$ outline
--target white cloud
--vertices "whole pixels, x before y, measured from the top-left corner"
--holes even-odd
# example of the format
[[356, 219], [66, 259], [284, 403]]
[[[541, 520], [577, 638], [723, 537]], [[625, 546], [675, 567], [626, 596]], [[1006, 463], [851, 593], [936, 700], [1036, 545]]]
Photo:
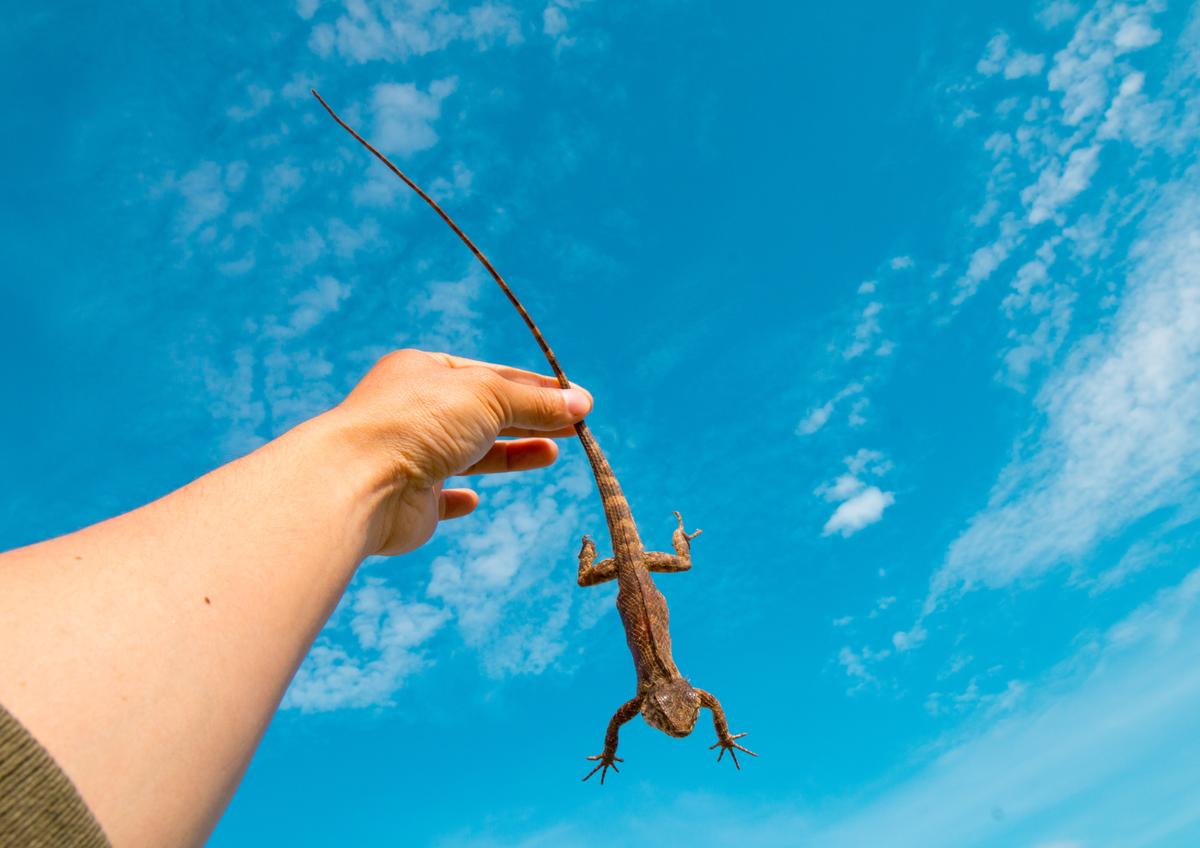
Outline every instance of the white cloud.
[[322, 0], [296, 0], [296, 6], [297, 12], [302, 19], [310, 20], [322, 3]]
[[821, 406], [809, 409], [796, 430], [796, 435], [809, 435], [820, 429], [829, 419], [837, 403], [849, 396], [862, 392], [864, 387], [859, 383], [851, 383], [839, 392], [830, 400]]
[[440, 176], [431, 181], [428, 192], [431, 196], [440, 203], [458, 198], [469, 197], [474, 174], [461, 162], [455, 162], [452, 169], [453, 173], [452, 181]]
[[997, 586], [1035, 575], [1065, 562], [1075, 564], [1100, 540], [1112, 536], [1133, 521], [1160, 508], [1192, 502], [1200, 469], [1200, 201], [1200, 181], [1194, 167], [1185, 179], [1172, 186], [1146, 218], [1126, 283], [1126, 292], [1109, 333], [1099, 332], [1079, 344], [1060, 370], [1047, 379], [1035, 402], [1047, 424], [1034, 444], [1003, 472], [986, 507], [954, 543], [933, 583], [931, 600], [958, 584]]
[[280, 162], [274, 166], [263, 175], [263, 203], [264, 211], [277, 211], [283, 207], [304, 183], [305, 179], [302, 171], [288, 162]]
[[291, 81], [284, 85], [281, 91], [282, 96], [289, 101], [295, 102], [311, 99], [311, 91], [320, 81], [319, 77], [311, 77], [303, 72], [295, 72]]
[[379, 223], [372, 218], [367, 217], [355, 228], [348, 225], [340, 219], [335, 218], [330, 220], [328, 227], [328, 237], [334, 246], [334, 250], [338, 257], [347, 260], [352, 260], [357, 251], [370, 248], [378, 241], [380, 230]]
[[1065, 22], [1073, 20], [1078, 16], [1080, 9], [1078, 3], [1073, 0], [1050, 0], [1043, 3], [1036, 16], [1037, 20], [1047, 29], [1051, 29]]
[[[447, 0], [425, 0], [421, 2], [373, 2], [369, 0], [342, 0], [343, 12], [334, 23], [319, 23], [314, 27], [309, 40], [310, 49], [325, 58], [336, 52], [353, 65], [374, 60], [399, 61], [444, 49], [455, 40], [473, 40], [482, 51], [500, 40], [510, 46], [522, 43], [520, 16], [514, 8], [504, 3], [485, 2], [468, 9], [465, 15], [449, 12]], [[302, 17], [309, 8], [299, 9]]]
[[244, 455], [265, 443], [266, 439], [257, 434], [258, 429], [265, 421], [266, 411], [264, 401], [255, 398], [254, 385], [254, 368], [255, 360], [252, 348], [247, 346], [235, 350], [233, 356], [234, 371], [226, 376], [210, 361], [201, 362], [200, 367], [207, 390], [212, 400], [209, 409], [214, 418], [227, 420], [230, 426], [223, 440], [224, 457], [231, 459]]
[[967, 270], [958, 280], [956, 284], [958, 290], [953, 300], [955, 304], [961, 303], [976, 292], [980, 284], [988, 279], [992, 274], [1025, 239], [1023, 232], [1024, 223], [1018, 220], [1010, 213], [1001, 221], [999, 237], [991, 243], [977, 249], [970, 258]]
[[881, 453], [860, 448], [857, 454], [844, 460], [850, 472], [840, 476], [832, 483], [821, 484], [814, 493], [822, 496], [828, 501], [843, 501], [824, 526], [822, 536], [838, 533], [847, 538], [863, 528], [881, 520], [884, 509], [894, 503], [894, 494], [882, 492], [877, 486], [869, 486], [858, 477], [865, 471], [879, 477], [891, 468], [891, 463], [884, 460]]
[[[1117, 311], [1093, 333], [1079, 341], [1044, 380], [1034, 400], [1034, 418], [1045, 426], [1024, 438], [993, 490], [988, 503], [951, 547], [933, 580], [923, 615], [931, 612], [951, 592], [976, 586], [998, 587], [1036, 578], [1050, 569], [1069, 565], [1076, 580], [1089, 581], [1085, 558], [1103, 541], [1158, 510], [1174, 510], [1164, 528], [1183, 523], [1193, 517], [1200, 472], [1200, 371], [1200, 202], [1200, 176], [1194, 166], [1166, 183], [1130, 182], [1123, 171], [1071, 226], [1058, 226], [1016, 274], [1004, 307], [1014, 320], [1023, 315], [1024, 326], [1009, 331], [1014, 343], [1004, 355], [1008, 380], [1021, 386], [1033, 361], [1054, 362], [1070, 327], [1077, 291], [1070, 286], [1071, 270], [1054, 264], [1064, 237], [1085, 272], [1098, 257], [1124, 273], [1120, 300], [1112, 282], [1100, 306]], [[1112, 68], [1116, 37], [1124, 28], [1129, 49], [1152, 42], [1147, 15], [1161, 6], [1153, 3], [1098, 5], [1081, 19], [1069, 47], [1056, 55], [1050, 86], [1062, 91], [1061, 114], [1039, 108], [1025, 137], [1031, 159], [1042, 163], [1038, 180], [1021, 191], [1031, 221], [1050, 221], [1096, 177], [1101, 146], [1123, 140], [1139, 148], [1162, 142], [1179, 160], [1189, 162], [1198, 140], [1194, 127], [1170, 123], [1172, 115], [1197, 112], [1192, 56], [1200, 49], [1200, 26], [1184, 30], [1173, 73], [1156, 99], [1147, 98], [1144, 71]], [[1145, 213], [1126, 256], [1111, 256], [1124, 218], [1113, 213], [1119, 204]], [[1076, 145], [1064, 163], [1048, 142], [1065, 148], [1055, 126], [1079, 126], [1068, 144]], [[1116, 584], [1144, 557], [1114, 568], [1099, 584]]]
[[220, 217], [228, 208], [230, 191], [240, 191], [248, 168], [245, 162], [235, 162], [224, 168], [214, 162], [204, 161], [176, 181], [171, 174], [166, 177], [167, 187], [176, 189], [184, 201], [176, 216], [176, 229], [181, 238], [190, 235], [203, 225]]
[[1090, 186], [1091, 180], [1099, 166], [1099, 144], [1085, 148], [1073, 150], [1061, 170], [1058, 161], [1046, 166], [1041, 172], [1036, 183], [1025, 188], [1021, 193], [1021, 199], [1029, 209], [1029, 223], [1037, 224], [1049, 218]]
[[[387, 155], [407, 158], [418, 152], [432, 148], [440, 140], [432, 125], [440, 118], [442, 102], [457, 88], [457, 78], [451, 77], [432, 82], [424, 93], [412, 83], [380, 83], [374, 87], [371, 100], [372, 130], [366, 137], [380, 150]], [[399, 196], [406, 204], [410, 199], [411, 191], [384, 166], [372, 157], [367, 170], [367, 179], [353, 190], [354, 201], [359, 205], [390, 207]]]
[[1006, 33], [1001, 32], [991, 38], [985, 49], [985, 54], [978, 62], [976, 66], [977, 71], [987, 76], [994, 75], [1002, 70], [1004, 61], [1007, 56], [1009, 38]]
[[442, 101], [456, 89], [457, 78], [451, 77], [431, 82], [427, 92], [420, 92], [413, 83], [379, 83], [374, 87], [371, 100], [371, 109], [373, 117], [371, 142], [385, 154], [400, 156], [406, 158], [417, 152], [431, 148], [437, 143], [438, 137], [431, 124], [440, 117]]
[[851, 359], [863, 354], [871, 345], [871, 337], [881, 330], [877, 316], [883, 308], [883, 304], [879, 302], [871, 302], [866, 306], [861, 314], [859, 322], [854, 331], [854, 341], [843, 353], [844, 359]]
[[280, 245], [280, 250], [283, 255], [291, 258], [290, 271], [294, 273], [318, 260], [325, 251], [326, 243], [314, 227], [308, 227], [303, 237], [295, 239], [288, 245]]
[[885, 493], [873, 485], [841, 504], [823, 527], [823, 536], [838, 533], [847, 538], [863, 528], [881, 520], [884, 509], [894, 503], [894, 493]]
[[913, 265], [913, 260], [907, 256], [898, 256], [890, 260], [890, 267], [894, 270], [898, 270], [911, 268]]
[[399, 592], [379, 578], [367, 577], [347, 592], [327, 627], [302, 664], [284, 697], [281, 707], [309, 712], [392, 705], [392, 696], [403, 684], [405, 678], [430, 664], [420, 649], [449, 619], [448, 612], [428, 604], [417, 602], [405, 603]]
[[1005, 79], [1011, 79], [1040, 74], [1044, 65], [1045, 57], [1041, 55], [1031, 55], [1019, 50], [1009, 53], [1009, 35], [1001, 31], [988, 42], [984, 55], [977, 64], [976, 69], [986, 76], [992, 76], [1003, 71]]
[[1120, 27], [1113, 40], [1117, 50], [1118, 55], [1146, 48], [1158, 42], [1162, 33], [1151, 25], [1145, 10], [1141, 10], [1121, 22]]
[[[450, 551], [434, 560], [426, 596], [439, 600], [455, 615], [460, 633], [467, 645], [478, 650], [485, 671], [492, 676], [541, 672], [561, 656], [569, 639], [566, 632], [574, 596], [579, 592], [573, 580], [553, 580], [549, 575], [564, 561], [571, 562], [581, 534], [581, 502], [591, 494], [592, 486], [586, 465], [581, 462], [559, 462], [552, 481], [490, 480], [484, 506], [466, 523], [462, 523]], [[612, 605], [611, 590], [592, 588], [580, 603], [599, 610], [587, 616], [593, 622]]]
[[349, 296], [351, 289], [350, 284], [343, 284], [333, 277], [326, 275], [317, 278], [315, 285], [310, 289], [303, 291], [290, 301], [296, 307], [290, 319], [290, 329], [296, 334], [302, 334], [318, 324], [329, 314], [339, 309], [341, 302]]
[[[849, 425], [853, 427], [861, 426], [866, 423], [866, 419], [862, 414], [869, 404], [869, 399], [865, 398], [858, 398], [853, 405], [847, 420]], [[888, 355], [891, 351], [889, 347], [886, 352], [882, 352], [885, 346], [891, 346], [891, 342], [885, 342], [877, 352], [878, 355]]]
[[847, 690], [847, 694], [854, 694], [868, 684], [877, 682], [875, 677], [869, 673], [862, 656], [853, 652], [849, 647], [844, 647], [839, 651], [838, 661], [845, 668], [847, 676], [859, 680], [856, 684]]
[[463, 278], [456, 281], [430, 281], [409, 303], [409, 312], [421, 321], [417, 345], [423, 349], [445, 351], [473, 358], [477, 353], [477, 346], [481, 333], [475, 319], [479, 317], [472, 306], [478, 297], [485, 277], [479, 266], [472, 262]]
[[241, 122], [257, 115], [270, 104], [274, 93], [270, 90], [255, 85], [251, 85], [246, 89], [250, 99], [249, 107], [233, 106], [228, 108], [226, 114], [233, 120]]
[[254, 268], [256, 263], [254, 251], [250, 250], [240, 258], [240, 259], [218, 264], [218, 268], [221, 273], [227, 276], [239, 276], [248, 272]]
[[549, 3], [543, 11], [543, 32], [547, 35], [554, 37], [558, 36], [566, 31], [569, 25], [566, 17], [561, 8], [554, 3]]

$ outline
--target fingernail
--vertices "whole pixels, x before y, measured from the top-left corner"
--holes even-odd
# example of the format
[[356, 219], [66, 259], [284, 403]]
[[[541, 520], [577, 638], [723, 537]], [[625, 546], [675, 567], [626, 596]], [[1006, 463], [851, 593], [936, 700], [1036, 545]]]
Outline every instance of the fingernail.
[[587, 413], [591, 407], [591, 402], [587, 394], [577, 389], [564, 389], [559, 391], [561, 391], [565, 401], [569, 414], [573, 416], [581, 416]]

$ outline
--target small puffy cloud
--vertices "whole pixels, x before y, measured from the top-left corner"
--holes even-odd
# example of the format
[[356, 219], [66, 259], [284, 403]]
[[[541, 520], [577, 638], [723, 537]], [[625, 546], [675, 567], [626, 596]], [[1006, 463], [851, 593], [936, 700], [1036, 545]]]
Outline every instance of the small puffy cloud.
[[409, 303], [409, 312], [421, 321], [422, 331], [417, 341], [418, 346], [427, 349], [452, 351], [460, 355], [474, 356], [481, 333], [476, 321], [479, 316], [472, 306], [480, 293], [484, 273], [473, 262], [464, 277], [458, 280], [429, 282]]
[[809, 435], [820, 429], [828, 420], [834, 408], [834, 404], [832, 400], [819, 407], [809, 409], [806, 415], [801, 421], [796, 431], [796, 435]]
[[228, 192], [241, 190], [248, 168], [245, 162], [237, 161], [224, 168], [214, 162], [202, 162], [194, 169], [175, 181], [171, 175], [167, 177], [167, 186], [178, 191], [184, 202], [176, 216], [176, 228], [180, 237], [185, 237], [222, 215], [228, 209], [229, 199]]
[[889, 650], [874, 652], [865, 645], [860, 653], [856, 653], [847, 646], [840, 650], [838, 656], [839, 663], [845, 668], [848, 677], [857, 680], [856, 684], [846, 691], [848, 695], [852, 695], [869, 685], [878, 683], [876, 677], [869, 672], [867, 664], [883, 660], [893, 653]]
[[289, 271], [296, 272], [318, 260], [324, 252], [326, 247], [326, 242], [314, 227], [308, 227], [304, 236], [293, 240], [289, 245], [280, 245], [280, 251], [292, 260]]
[[893, 644], [897, 652], [904, 652], [917, 647], [924, 642], [927, 636], [927, 632], [919, 622], [910, 631], [900, 631], [895, 633], [892, 638]]
[[831, 399], [821, 406], [809, 409], [796, 430], [796, 435], [808, 435], [817, 431], [827, 422], [833, 411], [836, 404], [848, 396], [862, 392], [864, 387], [859, 383], [851, 383]]
[[894, 270], [898, 270], [910, 268], [914, 265], [913, 260], [908, 256], [899, 256], [890, 260], [890, 267]]
[[313, 16], [321, 4], [323, 0], [296, 0], [296, 9], [299, 16], [305, 20], [310, 20]]
[[1040, 54], [1034, 55], [1027, 54], [1021, 51], [1016, 51], [1006, 64], [1004, 70], [1005, 79], [1014, 79], [1027, 76], [1035, 76], [1040, 75], [1045, 64], [1045, 56]]
[[293, 79], [282, 87], [281, 93], [284, 98], [290, 101], [295, 102], [311, 98], [311, 90], [319, 83], [319, 78], [309, 76], [302, 72], [298, 72], [293, 75]]
[[860, 475], [867, 473], [880, 476], [890, 470], [891, 465], [880, 452], [861, 449], [857, 454], [844, 460], [850, 470], [830, 483], [824, 483], [813, 492], [829, 501], [842, 501], [823, 528], [822, 536], [839, 533], [845, 538], [880, 520], [885, 509], [894, 503], [894, 493], [886, 492], [861, 480]]
[[566, 17], [561, 8], [554, 3], [550, 3], [545, 9], [543, 13], [543, 32], [552, 37], [556, 37], [563, 33], [567, 30], [569, 25]]
[[1050, 0], [1044, 2], [1036, 15], [1036, 19], [1047, 29], [1052, 29], [1065, 22], [1073, 20], [1079, 15], [1080, 9], [1079, 4], [1073, 0]]
[[405, 603], [398, 591], [389, 587], [381, 578], [367, 578], [364, 585], [347, 593], [326, 630], [309, 653], [284, 697], [281, 708], [310, 712], [392, 705], [392, 695], [403, 685], [405, 678], [429, 664], [418, 649], [438, 631], [450, 617], [449, 612], [426, 603]]
[[1002, 69], [1007, 53], [1009, 39], [1006, 33], [1001, 32], [993, 37], [986, 46], [984, 55], [979, 60], [976, 67], [977, 71], [987, 76], [991, 76], [997, 73]]
[[1052, 217], [1060, 208], [1066, 205], [1090, 186], [1092, 178], [1099, 166], [1099, 144], [1072, 151], [1063, 167], [1048, 166], [1042, 170], [1036, 183], [1025, 188], [1021, 193], [1021, 200], [1029, 208], [1028, 219], [1031, 224], [1037, 224]]
[[481, 51], [501, 40], [510, 46], [523, 42], [519, 12], [505, 3], [486, 2], [470, 8], [463, 14], [448, 11], [447, 3], [436, 0], [414, 3], [375, 2], [371, 0], [343, 0], [344, 13], [333, 23], [320, 23], [313, 28], [309, 41], [309, 48], [324, 59], [336, 52], [353, 65], [376, 60], [395, 62], [441, 50], [456, 40], [474, 40]]
[[852, 359], [864, 353], [871, 345], [870, 338], [881, 330], [877, 316], [884, 306], [879, 302], [871, 302], [865, 307], [855, 328], [854, 333], [855, 340], [843, 353], [844, 359]]
[[254, 251], [250, 250], [240, 259], [224, 263], [220, 263], [218, 266], [219, 271], [224, 275], [229, 276], [239, 276], [248, 272], [254, 268], [256, 263]]
[[431, 182], [428, 192], [435, 200], [442, 202], [457, 198], [469, 196], [474, 174], [461, 162], [455, 162], [453, 166], [453, 176], [452, 181], [440, 176]]
[[256, 115], [269, 105], [273, 96], [273, 91], [255, 85], [251, 85], [246, 89], [250, 99], [249, 107], [239, 106], [229, 107], [226, 112], [227, 116], [236, 121], [244, 121]]
[[263, 175], [263, 205], [265, 210], [274, 211], [283, 207], [294, 193], [298, 189], [303, 185], [305, 178], [301, 170], [287, 162], [282, 162], [277, 164]]
[[368, 217], [363, 220], [357, 228], [348, 225], [340, 219], [336, 218], [330, 220], [328, 228], [328, 239], [333, 243], [335, 252], [339, 258], [350, 260], [358, 250], [368, 248], [377, 242], [380, 231], [379, 223], [372, 218]]
[[264, 330], [264, 335], [281, 339], [291, 338], [301, 335], [318, 324], [329, 314], [339, 309], [341, 302], [349, 296], [351, 289], [350, 284], [343, 284], [333, 277], [326, 275], [317, 278], [315, 285], [292, 298], [290, 302], [296, 307], [286, 326], [270, 323]]
[[1041, 74], [1046, 58], [1042, 55], [1031, 55], [1019, 50], [1009, 53], [1009, 35], [1001, 31], [988, 42], [984, 55], [977, 64], [976, 69], [986, 76], [992, 76], [1003, 71], [1005, 79], [1013, 79]]
[[1161, 31], [1151, 26], [1148, 16], [1144, 10], [1139, 10], [1137, 13], [1123, 21], [1113, 40], [1116, 47], [1118, 55], [1143, 49], [1157, 43], [1161, 38]]
[[441, 102], [455, 90], [458, 81], [454, 76], [432, 82], [426, 92], [422, 92], [412, 83], [379, 83], [374, 87], [371, 100], [373, 119], [372, 141], [382, 152], [407, 158], [417, 152], [431, 148], [437, 143], [438, 137], [431, 124], [441, 116]]
[[876, 281], [866, 281], [861, 284], [858, 289], [858, 293], [862, 294], [865, 293], [873, 293], [876, 288]]
[[869, 525], [881, 520], [884, 509], [894, 503], [894, 494], [884, 493], [877, 487], [872, 486], [850, 499], [842, 503], [824, 526], [822, 536], [840, 532], [843, 537], [848, 537]]
[[[866, 419], [862, 414], [869, 404], [869, 399], [864, 397], [856, 400], [848, 417], [848, 422], [850, 426], [855, 427], [861, 426], [866, 423]], [[892, 344], [888, 342], [884, 344]]]

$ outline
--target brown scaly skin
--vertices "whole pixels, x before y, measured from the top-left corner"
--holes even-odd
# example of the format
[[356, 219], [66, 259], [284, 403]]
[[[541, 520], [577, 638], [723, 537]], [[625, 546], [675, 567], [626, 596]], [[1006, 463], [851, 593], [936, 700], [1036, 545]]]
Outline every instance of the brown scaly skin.
[[667, 602], [655, 585], [650, 572], [677, 572], [691, 569], [690, 540], [703, 532], [686, 533], [680, 513], [674, 512], [679, 524], [673, 535], [674, 554], [644, 551], [629, 506], [605, 457], [585, 423], [575, 425], [600, 489], [615, 556], [597, 563], [595, 543], [586, 535], [579, 556], [578, 584], [583, 588], [616, 579], [619, 588], [616, 602], [637, 673], [637, 696], [620, 707], [608, 725], [603, 753], [586, 759], [600, 762], [583, 780], [600, 770], [602, 784], [608, 767], [624, 761], [616, 756], [620, 728], [640, 711], [646, 723], [675, 738], [687, 737], [694, 728], [700, 707], [711, 709], [718, 740], [711, 748], [721, 747], [718, 762], [727, 749], [740, 770], [734, 749], [758, 756], [734, 741], [747, 734], [731, 735], [720, 702], [708, 692], [693, 687], [678, 670], [672, 659]]
[[[620, 707], [608, 724], [603, 753], [585, 758], [599, 763], [583, 780], [600, 770], [602, 785], [608, 768], [623, 760], [615, 757], [620, 727], [640, 712], [647, 723], [675, 738], [687, 737], [694, 728], [701, 707], [711, 710], [718, 740], [710, 749], [720, 746], [718, 763], [727, 749], [739, 771], [735, 750], [758, 756], [734, 742], [747, 734], [731, 735], [720, 702], [706, 691], [694, 688], [680, 673], [672, 660], [667, 603], [651, 579], [650, 572], [677, 572], [691, 569], [690, 540], [702, 532], [686, 533], [680, 513], [674, 512], [680, 525], [673, 535], [674, 554], [644, 551], [631, 511], [605, 455], [583, 421], [574, 426], [591, 464], [604, 507], [615, 556], [595, 563], [596, 549], [590, 537], [585, 536], [579, 558], [578, 584], [583, 588], [616, 579], [619, 589], [616, 603], [635, 664], [638, 685], [636, 697]], [[337, 116], [314, 89], [313, 93], [333, 118], [430, 205], [454, 231], [491, 274], [529, 327], [563, 388], [571, 385], [536, 324], [489, 261], [442, 209], [391, 162]]]

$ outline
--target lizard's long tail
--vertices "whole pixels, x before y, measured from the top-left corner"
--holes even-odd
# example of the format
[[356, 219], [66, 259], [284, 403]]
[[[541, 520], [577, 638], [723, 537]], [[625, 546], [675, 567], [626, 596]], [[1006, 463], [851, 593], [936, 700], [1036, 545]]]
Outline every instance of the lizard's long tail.
[[544, 353], [562, 388], [569, 388], [570, 384], [551, 349], [529, 314], [491, 263], [436, 202], [402, 172], [385, 156], [364, 139], [341, 119], [314, 89], [309, 89], [336, 122], [354, 137], [434, 209], [467, 246], [493, 277], [524, 320]]
[[[575, 429], [588, 457], [604, 504], [615, 554], [640, 550], [641, 544], [632, 515], [615, 476], [596, 440], [584, 423], [579, 421]], [[535, 338], [562, 387], [569, 388], [570, 384], [554, 354], [535, 323], [521, 303], [491, 263], [439, 205], [388, 159], [341, 119], [314, 89], [309, 89], [336, 122], [363, 145], [435, 210], [485, 267], [517, 310]]]

